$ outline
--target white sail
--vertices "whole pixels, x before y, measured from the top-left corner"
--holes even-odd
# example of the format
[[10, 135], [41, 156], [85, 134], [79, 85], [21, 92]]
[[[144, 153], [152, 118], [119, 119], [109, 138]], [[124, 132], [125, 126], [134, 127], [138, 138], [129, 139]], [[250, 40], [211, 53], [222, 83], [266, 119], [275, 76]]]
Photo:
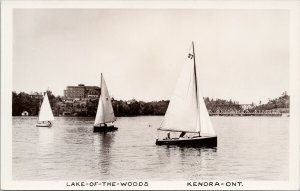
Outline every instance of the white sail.
[[207, 109], [199, 88], [199, 83], [197, 79], [197, 71], [195, 67], [194, 58], [194, 51], [190, 49], [190, 53], [188, 54], [187, 61], [184, 65], [179, 79], [176, 86], [175, 91], [170, 101], [165, 117], [159, 130], [177, 131], [188, 132], [199, 132], [203, 135], [208, 135], [215, 136], [216, 134], [213, 128]]
[[96, 125], [102, 123], [107, 123], [112, 122], [116, 120], [115, 117], [111, 101], [105, 80], [104, 79], [102, 74], [101, 76], [101, 94], [99, 100], [97, 112], [95, 121], [94, 125]]
[[200, 109], [199, 114], [200, 127], [200, 131], [201, 135], [205, 135], [216, 136], [216, 134], [211, 121], [203, 98], [200, 92], [201, 91], [198, 91], [199, 101], [199, 105]]
[[[206, 105], [200, 89], [199, 86], [199, 79], [198, 77], [197, 82], [198, 88], [197, 86], [198, 94], [198, 104], [199, 110], [198, 115], [199, 113], [198, 120], [200, 132], [201, 135], [206, 136], [204, 135], [211, 136], [216, 136], [216, 134], [211, 121]], [[196, 63], [196, 68], [195, 68], [197, 75], [199, 72], [199, 67]]]
[[163, 121], [161, 125], [160, 130], [180, 131], [191, 132], [199, 132], [197, 120], [198, 112], [197, 106], [196, 85], [195, 86], [196, 81], [194, 71], [193, 52], [192, 54], [191, 50], [186, 59], [186, 63], [183, 66], [180, 76], [178, 80], [173, 94], [170, 100], [170, 102]]
[[102, 123], [104, 123], [104, 111], [103, 107], [102, 96], [100, 95], [98, 106], [97, 110], [96, 117], [94, 124], [95, 125]]
[[46, 92], [41, 106], [40, 109], [38, 120], [39, 121], [50, 121], [54, 120], [54, 118], [51, 108], [47, 94]]

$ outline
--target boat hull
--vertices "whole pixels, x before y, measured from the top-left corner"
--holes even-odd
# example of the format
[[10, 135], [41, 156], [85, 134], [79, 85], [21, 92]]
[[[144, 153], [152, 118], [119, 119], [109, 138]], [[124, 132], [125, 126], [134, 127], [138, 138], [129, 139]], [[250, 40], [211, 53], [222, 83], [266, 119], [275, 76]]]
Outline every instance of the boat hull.
[[50, 123], [38, 123], [37, 122], [36, 127], [50, 127], [53, 125]]
[[174, 139], [170, 139], [156, 140], [156, 145], [172, 145], [185, 146], [202, 147], [216, 147], [217, 145], [217, 136], [213, 136], [215, 137], [200, 137], [186, 138], [180, 139], [178, 138]]
[[94, 132], [109, 132], [118, 130], [118, 128], [114, 126], [102, 127], [104, 126], [94, 126]]

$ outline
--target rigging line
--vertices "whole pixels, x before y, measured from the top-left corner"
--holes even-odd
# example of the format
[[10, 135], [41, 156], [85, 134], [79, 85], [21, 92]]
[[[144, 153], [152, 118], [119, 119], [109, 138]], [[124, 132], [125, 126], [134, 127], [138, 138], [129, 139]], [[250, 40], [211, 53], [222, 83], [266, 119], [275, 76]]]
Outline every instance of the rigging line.
[[196, 68], [195, 55], [194, 46], [194, 42], [192, 42], [193, 54], [194, 66], [194, 70], [195, 84], [196, 93], [196, 97], [197, 109], [198, 107], [198, 88], [197, 85], [198, 87], [197, 82], [197, 77]]
[[[156, 130], [161, 130], [161, 129], [166, 117], [165, 116], [166, 116], [168, 109], [167, 107], [166, 113], [165, 111], [165, 115], [163, 118], [163, 119], [160, 124], [159, 128]], [[170, 102], [170, 100], [168, 106], [169, 108]]]
[[100, 89], [100, 95], [102, 95], [102, 79], [103, 77], [101, 72], [101, 76]]
[[[199, 107], [198, 92], [198, 86], [197, 81], [198, 83], [197, 76], [195, 56], [194, 43], [192, 40], [193, 55], [194, 63], [194, 69], [195, 83], [196, 95], [197, 111], [198, 114], [196, 119], [197, 119], [200, 126], [200, 121], [199, 114], [200, 110], [199, 112], [200, 108]], [[199, 128], [199, 135], [200, 137], [201, 128]]]
[[102, 99], [103, 95], [102, 94], [102, 90], [103, 76], [102, 72], [101, 71], [101, 76], [100, 89], [100, 93], [98, 105], [101, 104], [102, 104], [102, 110], [103, 114], [102, 115], [102, 119], [104, 122], [105, 118], [105, 112], [103, 112], [103, 111], [103, 107], [104, 107]]

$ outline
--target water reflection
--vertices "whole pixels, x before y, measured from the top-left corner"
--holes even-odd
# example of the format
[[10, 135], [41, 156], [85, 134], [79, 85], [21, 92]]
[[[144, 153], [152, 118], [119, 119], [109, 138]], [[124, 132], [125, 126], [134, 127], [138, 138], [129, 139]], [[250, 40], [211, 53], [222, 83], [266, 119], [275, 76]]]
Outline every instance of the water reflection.
[[202, 147], [203, 148], [187, 147], [180, 147], [173, 145], [168, 145], [164, 146], [159, 146], [157, 152], [158, 150], [158, 156], [159, 160], [166, 160], [166, 159], [171, 161], [171, 157], [174, 161], [174, 158], [178, 158], [182, 164], [188, 160], [194, 160], [199, 162], [203, 161], [205, 164], [206, 160], [209, 160], [214, 159], [214, 158], [217, 154], [217, 149], [216, 147], [212, 148], [208, 148]]
[[41, 152], [45, 152], [53, 149], [54, 135], [54, 130], [50, 127], [37, 127], [38, 129], [38, 138], [40, 149]]
[[89, 138], [90, 134], [92, 127], [91, 129], [92, 126], [88, 124], [83, 125], [82, 122], [79, 122], [74, 120], [72, 121], [68, 119], [61, 122], [64, 124], [60, 127], [63, 127], [65, 128], [61, 128], [59, 127], [55, 129], [61, 138], [61, 140], [65, 142], [67, 144], [72, 145], [77, 144], [82, 145], [91, 144], [92, 142], [93, 141]]
[[50, 127], [38, 127], [38, 153], [39, 154], [35, 155], [35, 159], [38, 159], [35, 165], [39, 166], [39, 168], [44, 169], [48, 169], [46, 170], [52, 169], [54, 168], [55, 164], [51, 163], [55, 150], [54, 141], [54, 130]]
[[[94, 118], [73, 118], [57, 117], [51, 128], [35, 128], [36, 118], [31, 117], [25, 118], [13, 117], [13, 146], [12, 171], [14, 179], [23, 180], [55, 180], [70, 179], [125, 180], [144, 179], [161, 181], [166, 180], [224, 180], [233, 179], [256, 180], [288, 180], [288, 139], [289, 131], [287, 118], [259, 118], [260, 125], [257, 125], [257, 118], [229, 117], [222, 117], [214, 118], [220, 140], [217, 148], [195, 148], [172, 146], [155, 146], [155, 140], [157, 136], [157, 129], [162, 119], [161, 117], [118, 118], [119, 131], [113, 133], [101, 134], [93, 133]], [[145, 121], [150, 121], [151, 127], [145, 127]], [[278, 144], [272, 144], [271, 140], [276, 140]]]
[[204, 156], [215, 155], [216, 151], [217, 153], [217, 148], [210, 148], [202, 147], [198, 148], [192, 147], [178, 147], [178, 149], [180, 152], [180, 154], [181, 158], [185, 158], [186, 155], [190, 156], [191, 153], [193, 153], [193, 156]]
[[115, 133], [110, 133], [95, 133], [93, 134], [93, 138], [94, 142], [93, 143], [95, 151], [99, 157], [98, 160], [98, 165], [101, 172], [102, 173], [108, 175], [106, 174], [110, 174], [110, 167], [112, 164], [113, 160], [111, 148], [114, 141]]

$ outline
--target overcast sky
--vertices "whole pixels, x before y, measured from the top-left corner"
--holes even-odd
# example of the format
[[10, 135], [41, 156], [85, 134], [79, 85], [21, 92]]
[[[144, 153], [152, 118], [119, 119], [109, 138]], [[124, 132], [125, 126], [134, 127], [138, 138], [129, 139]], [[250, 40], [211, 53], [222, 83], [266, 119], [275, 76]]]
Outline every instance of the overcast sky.
[[280, 96], [283, 91], [288, 91], [289, 81], [289, 22], [288, 11], [284, 10], [175, 10], [94, 9], [14, 9], [13, 57], [13, 90], [18, 92], [45, 91], [48, 87], [56, 95], [62, 95], [66, 86], [82, 83], [86, 85], [100, 85], [100, 74], [103, 73], [111, 96], [117, 99], [134, 99], [149, 101], [153, 100], [170, 99], [178, 77], [192, 41], [195, 41], [196, 61], [199, 67], [200, 88], [204, 97], [231, 99], [244, 103], [263, 101]]

